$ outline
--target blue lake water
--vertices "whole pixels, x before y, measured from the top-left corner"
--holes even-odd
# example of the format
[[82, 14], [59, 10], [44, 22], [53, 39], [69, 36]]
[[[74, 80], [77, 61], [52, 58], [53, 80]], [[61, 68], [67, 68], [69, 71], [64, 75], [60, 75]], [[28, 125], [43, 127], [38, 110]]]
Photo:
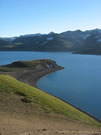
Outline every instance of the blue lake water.
[[45, 91], [56, 96], [61, 98], [66, 101], [93, 115], [98, 118], [101, 119], [101, 56], [89, 55], [80, 55], [68, 53], [64, 52], [65, 53], [45, 52], [0, 52], [0, 65], [8, 64], [9, 63], [20, 60], [32, 60], [46, 58], [55, 60], [57, 63], [58, 64], [64, 67], [64, 69], [47, 75], [41, 78], [38, 82], [38, 86]]

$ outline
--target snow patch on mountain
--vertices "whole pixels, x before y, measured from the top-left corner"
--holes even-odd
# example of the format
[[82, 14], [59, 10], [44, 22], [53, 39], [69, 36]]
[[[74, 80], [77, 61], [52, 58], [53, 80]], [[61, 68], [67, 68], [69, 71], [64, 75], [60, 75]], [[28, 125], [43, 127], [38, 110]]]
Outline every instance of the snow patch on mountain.
[[0, 38], [0, 39], [10, 42], [14, 41], [17, 37], [10, 37], [6, 38]]
[[17, 37], [14, 37], [10, 38], [10, 41], [14, 41], [16, 38]]
[[55, 38], [51, 37], [49, 37], [47, 38], [48, 42], [49, 40], [53, 40]]

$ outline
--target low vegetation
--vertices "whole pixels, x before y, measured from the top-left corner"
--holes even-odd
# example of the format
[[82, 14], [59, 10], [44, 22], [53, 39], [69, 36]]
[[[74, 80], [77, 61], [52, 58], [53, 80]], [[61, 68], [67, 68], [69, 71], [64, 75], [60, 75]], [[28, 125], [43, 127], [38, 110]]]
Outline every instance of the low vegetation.
[[17, 61], [7, 65], [0, 66], [0, 71], [3, 72], [1, 71], [6, 72], [14, 72], [18, 71], [31, 70], [36, 70], [34, 71], [49, 69], [54, 69], [52, 68], [57, 69], [62, 69], [64, 68], [56, 64], [56, 62], [52, 60], [46, 59], [41, 59], [39, 60], [25, 61]]
[[[57, 114], [64, 115], [69, 119], [72, 120], [76, 120], [83, 123], [94, 126], [99, 127], [101, 126], [101, 123], [97, 121], [91, 117], [82, 112], [81, 112], [75, 108], [59, 99], [44, 92], [34, 87], [32, 87], [24, 83], [17, 80], [10, 76], [6, 75], [0, 75], [0, 101], [3, 106], [3, 102], [4, 98], [3, 95], [7, 95], [4, 97], [10, 100], [6, 101], [10, 103], [11, 102], [16, 105], [14, 106], [16, 107], [17, 102], [24, 104], [27, 104], [29, 107], [31, 104], [31, 108], [34, 108], [36, 104], [37, 105], [40, 106], [42, 110], [46, 113], [50, 114], [51, 113]], [[15, 98], [14, 95], [19, 97], [23, 97], [20, 99], [21, 98], [16, 99], [21, 101], [15, 101]], [[14, 100], [10, 101], [11, 100], [10, 96], [14, 97]], [[2, 107], [0, 107], [0, 111], [2, 111]]]

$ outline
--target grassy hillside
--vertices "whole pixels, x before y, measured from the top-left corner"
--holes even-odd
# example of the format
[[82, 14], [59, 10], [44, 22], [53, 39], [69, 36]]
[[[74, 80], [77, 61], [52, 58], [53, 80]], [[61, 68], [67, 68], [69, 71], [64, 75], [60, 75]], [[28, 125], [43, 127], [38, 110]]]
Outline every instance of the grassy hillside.
[[[76, 109], [68, 104], [67, 104], [59, 99], [48, 94], [36, 88], [30, 86], [15, 79], [14, 78], [7, 75], [0, 75], [0, 111], [2, 111], [3, 104], [9, 104], [12, 110], [12, 108], [17, 106], [17, 104], [24, 104], [26, 107], [26, 105], [31, 106], [31, 109], [35, 109], [35, 111], [38, 107], [38, 106], [46, 113], [50, 114], [52, 113], [65, 115], [67, 117], [72, 120], [76, 120], [93, 126], [97, 126], [97, 127], [101, 126], [101, 123], [98, 122], [92, 118]], [[23, 111], [23, 108], [20, 108], [21, 111]], [[38, 112], [40, 110], [39, 108]], [[7, 106], [6, 109], [7, 111]], [[15, 99], [16, 97], [16, 101]], [[5, 103], [6, 102], [8, 103]]]

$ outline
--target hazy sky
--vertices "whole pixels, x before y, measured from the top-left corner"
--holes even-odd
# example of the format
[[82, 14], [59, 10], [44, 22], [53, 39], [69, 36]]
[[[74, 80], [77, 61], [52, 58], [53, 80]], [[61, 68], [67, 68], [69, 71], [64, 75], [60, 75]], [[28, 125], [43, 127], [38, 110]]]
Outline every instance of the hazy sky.
[[19, 35], [23, 34], [42, 33], [48, 33], [52, 31], [59, 33], [64, 31], [71, 30], [81, 29], [82, 30], [90, 29], [101, 28], [101, 0], [0, 0], [0, 37], [18, 36]]

